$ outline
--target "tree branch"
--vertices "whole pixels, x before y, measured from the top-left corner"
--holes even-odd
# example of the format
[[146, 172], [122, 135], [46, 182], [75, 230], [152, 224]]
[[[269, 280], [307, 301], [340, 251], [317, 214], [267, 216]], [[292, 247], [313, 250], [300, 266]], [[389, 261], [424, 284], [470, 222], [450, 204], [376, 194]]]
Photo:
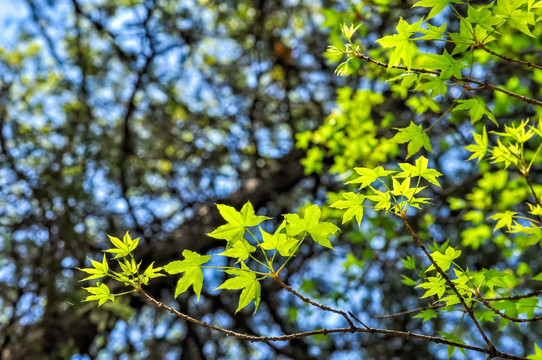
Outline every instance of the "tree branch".
[[518, 323], [525, 323], [538, 321], [542, 320], [542, 315], [537, 316], [532, 318], [528, 318], [524, 319], [516, 318], [509, 316], [492, 306], [490, 302], [482, 297], [479, 293], [476, 293], [476, 296], [486, 307], [499, 316], [510, 321]]
[[[436, 310], [447, 306], [444, 304], [434, 304], [436, 305], [431, 305], [414, 309], [404, 311], [396, 313], [384, 315], [371, 315], [372, 318], [378, 319], [393, 318], [420, 312], [426, 310]], [[542, 290], [538, 290], [529, 293], [516, 295], [507, 296], [492, 298], [488, 298], [484, 301], [490, 302], [494, 302], [508, 300], [517, 300], [532, 297], [538, 296], [542, 294]]]
[[542, 70], [542, 66], [540, 66], [529, 61], [518, 60], [501, 54], [494, 51], [488, 48], [482, 43], [479, 43], [475, 45], [475, 46], [480, 49], [485, 51], [488, 53], [498, 57], [508, 62], [515, 63], [525, 66], [530, 67], [537, 69]]
[[411, 236], [415, 241], [435, 268], [440, 275], [445, 279], [446, 283], [453, 291], [458, 297], [458, 299], [465, 309], [467, 313], [474, 323], [479, 332], [489, 348], [491, 355], [495, 355], [497, 351], [481, 327], [481, 326], [475, 316], [472, 309], [466, 304], [465, 300], [449, 277], [436, 262], [429, 252], [425, 246], [418, 237], [408, 222], [405, 214], [401, 214], [401, 218], [407, 230]]
[[[525, 102], [538, 106], [542, 106], [542, 101], [521, 95], [486, 82], [481, 81], [466, 77], [458, 78], [452, 75], [451, 79], [457, 82], [462, 82], [460, 85], [468, 90], [474, 90], [489, 89], [503, 93], [511, 97], [513, 97]], [[354, 57], [370, 62], [382, 67], [389, 68], [393, 68], [408, 71], [419, 73], [424, 73], [438, 76], [442, 73], [439, 71], [417, 68], [407, 68], [406, 66], [398, 65], [390, 67], [388, 63], [378, 61], [366, 55], [356, 52], [352, 52]], [[467, 84], [471, 84], [471, 83], [480, 86], [477, 88], [473, 88]]]
[[414, 333], [387, 329], [353, 327], [328, 329], [322, 329], [277, 336], [257, 336], [240, 333], [213, 325], [194, 318], [170, 307], [148, 295], [143, 289], [140, 288], [136, 291], [149, 302], [153, 304], [157, 307], [167, 311], [189, 322], [224, 334], [227, 336], [232, 336], [246, 341], [255, 342], [266, 342], [285, 341], [317, 335], [325, 335], [337, 333], [376, 333], [389, 336], [401, 337], [409, 339], [416, 339], [439, 344], [443, 344], [477, 352], [487, 354], [492, 358], [496, 356], [504, 359], [521, 360], [527, 360], [527, 358], [499, 351], [486, 349], [476, 346], [464, 344], [437, 337]]
[[344, 317], [351, 329], [354, 329], [355, 327], [352, 321], [348, 315], [344, 311], [332, 308], [322, 304], [310, 299], [299, 293], [288, 285], [281, 281], [277, 274], [276, 276], [273, 277], [275, 281], [279, 284], [286, 290], [296, 296], [304, 302], [310, 304], [323, 310], [339, 314]]

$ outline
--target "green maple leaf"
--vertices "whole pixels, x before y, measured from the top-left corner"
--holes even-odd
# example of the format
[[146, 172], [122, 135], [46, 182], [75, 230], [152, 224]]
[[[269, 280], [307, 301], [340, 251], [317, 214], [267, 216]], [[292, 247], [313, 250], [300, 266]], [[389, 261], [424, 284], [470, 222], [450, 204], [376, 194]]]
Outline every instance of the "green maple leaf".
[[[447, 271], [450, 267], [454, 259], [458, 258], [461, 254], [461, 250], [456, 250], [452, 247], [448, 247], [444, 253], [439, 252], [441, 251], [436, 251], [431, 254], [433, 258], [437, 264], [443, 271]], [[432, 265], [425, 271], [435, 270], [434, 264]]]
[[248, 241], [242, 239], [239, 241], [235, 242], [235, 244], [228, 249], [217, 255], [229, 256], [227, 257], [238, 258], [238, 262], [246, 260], [250, 255], [250, 253], [255, 252], [256, 248], [248, 243]]
[[453, 109], [454, 111], [459, 110], [469, 110], [469, 114], [471, 119], [471, 124], [474, 124], [482, 118], [484, 114], [488, 116], [489, 119], [497, 125], [496, 119], [494, 115], [484, 101], [479, 97], [475, 97], [475, 98], [463, 100], [458, 101], [459, 105], [458, 105]]
[[408, 143], [407, 149], [408, 153], [407, 155], [407, 159], [411, 156], [418, 152], [421, 148], [423, 146], [427, 151], [432, 152], [432, 150], [429, 138], [423, 130], [421, 125], [417, 126], [412, 121], [407, 128], [397, 128], [398, 132], [390, 141], [399, 144]]
[[112, 243], [116, 247], [104, 251], [110, 253], [116, 253], [113, 259], [127, 256], [130, 252], [134, 251], [137, 246], [138, 246], [139, 238], [133, 239], [130, 237], [129, 232], [126, 232], [124, 236], [122, 241], [118, 238], [107, 235]]
[[426, 23], [428, 29], [419, 28], [418, 32], [420, 32], [426, 35], [423, 36], [412, 40], [439, 40], [443, 38], [446, 30], [447, 23], [445, 22], [444, 24], [439, 27], [434, 26], [428, 23]]
[[[438, 332], [444, 339], [458, 343], [462, 344], [466, 344], [465, 343], [462, 339], [458, 337], [453, 334], [444, 332]], [[452, 356], [456, 349], [459, 349], [463, 355], [465, 354], [465, 350], [462, 348], [458, 348], [455, 346], [448, 346], [447, 352], [448, 354], [448, 359]]]
[[166, 275], [159, 272], [164, 268], [160, 267], [155, 268], [153, 267], [154, 263], [153, 261], [147, 268], [144, 272], [141, 278], [141, 282], [146, 285], [148, 284], [149, 280], [149, 279], [164, 276]]
[[542, 360], [542, 349], [539, 347], [538, 346], [536, 342], [534, 345], [534, 347], [535, 353], [531, 355], [527, 356], [527, 359], [534, 360]]
[[175, 292], [175, 297], [184, 292], [191, 286], [196, 294], [199, 302], [199, 299], [203, 282], [203, 274], [201, 268], [202, 265], [206, 263], [211, 259], [211, 255], [202, 255], [185, 249], [182, 253], [184, 260], [173, 261], [163, 267], [163, 268], [167, 273], [172, 274], [184, 273], [182, 277], [178, 280]]
[[465, 149], [473, 153], [468, 159], [468, 161], [478, 157], [478, 162], [484, 157], [487, 152], [488, 142], [488, 137], [487, 132], [485, 126], [484, 126], [482, 134], [478, 134], [473, 132], [474, 140], [477, 144], [472, 144], [465, 147]]
[[266, 250], [277, 250], [281, 256], [290, 256], [295, 246], [295, 245], [300, 241], [286, 233], [286, 221], [283, 221], [277, 229], [274, 234], [270, 234], [260, 228], [260, 233], [261, 231], [263, 241], [260, 245], [260, 247]]
[[439, 275], [436, 277], [427, 277], [425, 282], [415, 287], [420, 288], [426, 289], [426, 292], [420, 298], [425, 298], [433, 295], [437, 295], [439, 299], [443, 296], [446, 290], [446, 280]]
[[535, 310], [538, 306], [539, 299], [536, 297], [529, 297], [531, 298], [527, 298], [519, 299], [516, 304], [518, 309], [518, 313], [521, 314], [526, 314], [527, 319], [528, 318], [532, 318], [534, 314]]
[[474, 7], [468, 4], [468, 17], [464, 19], [470, 23], [474, 23], [485, 29], [490, 32], [494, 30], [493, 26], [500, 24], [502, 20], [495, 16], [490, 9], [494, 5], [490, 4], [484, 6], [480, 6]]
[[452, 52], [452, 56], [462, 52], [470, 48], [472, 44], [476, 44], [476, 41], [473, 36], [474, 32], [473, 26], [462, 17], [460, 17], [460, 33], [449, 33], [450, 38], [455, 44], [454, 50]]
[[493, 215], [489, 217], [489, 219], [496, 220], [498, 220], [496, 225], [495, 226], [493, 231], [495, 231], [505, 226], [506, 226], [508, 230], [512, 230], [511, 229], [514, 217], [518, 214], [517, 212], [507, 211], [503, 213], [498, 213]]
[[507, 287], [507, 283], [503, 280], [511, 275], [503, 271], [499, 271], [496, 269], [481, 269], [484, 276], [484, 283], [492, 292], [495, 286], [505, 288]]
[[391, 193], [397, 197], [401, 196], [407, 199], [411, 199], [414, 195], [424, 189], [426, 187], [422, 187], [412, 188], [410, 187], [411, 179], [410, 177], [405, 178], [401, 184], [396, 178], [397, 177], [392, 177], [392, 181], [393, 187]]
[[85, 278], [79, 281], [84, 281], [88, 280], [97, 279], [107, 276], [108, 276], [109, 268], [106, 258], [105, 254], [104, 253], [102, 263], [96, 261], [89, 258], [90, 261], [93, 267], [94, 268], [79, 268], [77, 269], [86, 273], [91, 274], [91, 276]]
[[374, 187], [370, 187], [370, 188], [373, 192], [374, 195], [368, 195], [365, 197], [369, 200], [376, 202], [376, 204], [374, 207], [375, 210], [388, 210], [391, 208], [392, 204], [390, 201], [390, 193], [388, 192], [382, 192], [373, 188]]
[[122, 261], [119, 260], [119, 264], [120, 266], [123, 271], [122, 275], [126, 278], [133, 276], [138, 273], [140, 264], [136, 264], [134, 259], [132, 258], [131, 260], [125, 259]]
[[[492, 304], [496, 309], [500, 310], [510, 317], [517, 318], [518, 316], [518, 311], [516, 305], [516, 301], [509, 300], [505, 300], [503, 301], [499, 301], [495, 302]], [[502, 318], [500, 318], [499, 330], [503, 328], [510, 323], [510, 320]]]
[[361, 184], [359, 188], [360, 190], [371, 185], [375, 181], [381, 177], [389, 176], [387, 175], [394, 173], [394, 171], [385, 170], [379, 166], [379, 167], [372, 169], [360, 167], [353, 168], [359, 176], [359, 177], [353, 180], [347, 182], [346, 184]]
[[418, 314], [413, 317], [416, 318], [422, 318], [424, 323], [425, 322], [428, 321], [434, 318], [437, 318], [437, 314], [435, 310], [431, 309], [427, 309]]
[[529, 213], [536, 216], [542, 216], [542, 206], [538, 205], [533, 205], [529, 203], [527, 203], [530, 209]]
[[427, 168], [428, 164], [428, 159], [423, 156], [421, 156], [416, 160], [415, 165], [413, 165], [406, 163], [399, 163], [400, 168], [404, 171], [399, 174], [395, 176], [399, 178], [406, 177], [419, 176], [423, 178], [429, 182], [440, 187], [439, 181], [435, 178], [442, 176], [442, 174], [436, 170]]
[[422, 18], [417, 22], [413, 24], [409, 24], [405, 21], [401, 17], [397, 26], [396, 29], [398, 33], [393, 35], [388, 35], [376, 41], [385, 48], [394, 48], [390, 56], [389, 67], [398, 66], [402, 58], [406, 67], [410, 69], [412, 61], [412, 58], [417, 51], [417, 48], [414, 42], [412, 41], [411, 36], [418, 31], [423, 20]]
[[99, 301], [98, 307], [102, 305], [108, 300], [114, 301], [114, 296], [110, 292], [109, 288], [105, 284], [98, 282], [95, 287], [82, 288], [91, 294], [83, 301]]
[[444, 52], [442, 55], [434, 54], [424, 54], [425, 56], [430, 58], [433, 61], [428, 63], [425, 66], [430, 69], [435, 69], [441, 71], [440, 77], [444, 80], [450, 79], [453, 75], [457, 79], [462, 79], [461, 69], [461, 65], [460, 61], [456, 61], [444, 48]]
[[474, 314], [477, 319], [482, 323], [489, 322], [493, 322], [495, 318], [500, 317], [492, 311], [475, 311]]
[[207, 235], [214, 238], [228, 241], [228, 248], [234, 245], [238, 241], [243, 238], [246, 230], [249, 227], [255, 226], [261, 223], [261, 222], [271, 218], [264, 216], [256, 216], [252, 204], [248, 201], [242, 208], [240, 212], [236, 211], [235, 208], [226, 205], [218, 204], [217, 207], [221, 215], [228, 223], [219, 227]]
[[248, 305], [254, 300], [255, 309], [253, 313], [256, 313], [260, 300], [261, 290], [261, 286], [259, 282], [256, 278], [256, 274], [252, 272], [242, 261], [241, 265], [241, 269], [236, 269], [226, 270], [225, 272], [231, 275], [235, 275], [236, 277], [226, 280], [223, 284], [216, 288], [217, 289], [237, 290], [242, 289], [236, 313]]
[[521, 0], [498, 0], [495, 9], [495, 14], [500, 16], [511, 22], [516, 29], [529, 36], [535, 38], [529, 29], [528, 25], [535, 25], [536, 23], [534, 13], [520, 9], [527, 1]]
[[433, 98], [439, 95], [446, 95], [448, 91], [448, 86], [445, 80], [441, 77], [427, 76], [427, 74], [422, 74], [425, 75], [421, 77], [424, 81], [419, 83], [415, 90], [420, 90], [425, 92], [429, 98]]
[[304, 218], [302, 219], [296, 214], [288, 214], [284, 215], [287, 222], [287, 233], [293, 236], [309, 234], [313, 240], [321, 245], [331, 249], [333, 249], [328, 237], [338, 231], [340, 231], [338, 227], [331, 223], [325, 222], [319, 222], [321, 211], [317, 205], [312, 205], [305, 210]]
[[437, 15], [445, 9], [450, 3], [461, 4], [462, 4], [462, 1], [458, 0], [421, 0], [419, 1], [412, 6], [415, 7], [430, 7], [432, 8], [428, 16], [427, 15], [427, 20]]
[[365, 196], [361, 194], [358, 194], [351, 192], [341, 194], [345, 200], [341, 200], [337, 201], [329, 206], [333, 208], [344, 209], [348, 210], [343, 214], [342, 223], [343, 224], [350, 220], [355, 216], [359, 227], [363, 217], [363, 203]]

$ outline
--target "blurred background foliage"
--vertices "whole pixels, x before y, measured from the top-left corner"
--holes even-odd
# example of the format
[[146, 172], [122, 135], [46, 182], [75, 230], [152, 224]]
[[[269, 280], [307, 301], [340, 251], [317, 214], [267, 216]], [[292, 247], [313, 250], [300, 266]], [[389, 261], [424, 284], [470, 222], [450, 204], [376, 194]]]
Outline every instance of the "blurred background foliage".
[[[280, 215], [312, 202], [321, 204], [338, 198], [352, 167], [383, 165], [405, 159], [405, 150], [387, 140], [395, 134], [394, 127], [405, 127], [412, 121], [429, 125], [454, 101], [449, 95], [409, 94], [387, 78], [401, 73], [360, 62], [350, 62], [352, 77], [338, 78], [332, 73], [339, 59], [323, 52], [329, 44], [343, 48], [339, 24], [361, 24], [356, 41], [374, 58], [387, 59], [375, 40], [393, 32], [400, 15], [411, 23], [425, 14], [421, 8], [410, 9], [412, 2], [389, 0], [360, 1], [292, 0], [287, 1], [137, 0], [5, 0], [1, 3], [14, 13], [3, 18], [4, 35], [0, 50], [0, 350], [3, 359], [329, 359], [427, 359], [448, 357], [444, 346], [364, 334], [317, 337], [283, 343], [250, 344], [198, 328], [155, 309], [134, 295], [96, 309], [94, 304], [81, 302], [85, 295], [77, 282], [82, 276], [73, 267], [87, 267], [86, 257], [99, 258], [109, 234], [120, 236], [127, 230], [142, 238], [139, 250], [144, 266], [155, 260], [158, 266], [179, 258], [183, 249], [217, 253], [224, 244], [204, 235], [222, 223], [214, 203], [221, 202], [238, 207], [249, 199], [259, 213], [280, 221]], [[400, 260], [406, 256], [421, 262], [419, 253], [397, 221], [375, 213], [360, 227], [346, 228], [334, 241], [334, 252], [306, 245], [285, 271], [287, 281], [308, 296], [351, 311], [372, 324], [398, 330], [446, 331], [469, 338], [469, 327], [456, 315], [425, 323], [411, 316], [374, 320], [369, 315], [392, 313], [427, 305], [418, 299], [422, 293], [403, 283], [399, 274], [416, 277]], [[485, 211], [517, 209], [530, 193], [516, 174], [483, 163], [466, 163], [472, 128], [466, 111], [456, 111], [433, 129], [431, 163], [444, 174], [442, 191], [432, 191], [435, 205], [413, 215], [411, 221], [423, 240], [464, 246], [463, 268], [517, 267], [516, 282], [525, 283], [525, 275], [542, 271], [536, 252], [525, 252], [521, 240], [492, 230], [483, 216]], [[173, 300], [174, 279], [156, 279], [147, 291], [157, 298], [203, 320], [243, 332], [269, 335], [340, 325], [342, 320], [309, 308], [272, 284], [263, 283], [261, 309], [253, 318], [249, 309], [235, 315], [237, 295], [213, 291], [220, 282], [210, 271], [199, 304], [191, 294]], [[488, 58], [473, 68], [473, 75], [529, 96], [541, 96], [542, 73]], [[537, 116], [535, 107], [486, 91], [483, 96], [502, 123]], [[497, 332], [498, 324], [487, 323], [502, 350], [516, 353], [542, 335], [532, 324]], [[505, 31], [499, 42], [505, 53], [540, 63], [540, 41]], [[448, 21], [449, 30], [460, 26], [450, 12], [444, 12], [439, 21]], [[328, 208], [324, 216], [339, 221], [341, 214]], [[541, 183], [540, 172], [532, 171], [533, 183]], [[436, 53], [446, 44], [427, 44]], [[540, 38], [541, 27], [532, 30]]]

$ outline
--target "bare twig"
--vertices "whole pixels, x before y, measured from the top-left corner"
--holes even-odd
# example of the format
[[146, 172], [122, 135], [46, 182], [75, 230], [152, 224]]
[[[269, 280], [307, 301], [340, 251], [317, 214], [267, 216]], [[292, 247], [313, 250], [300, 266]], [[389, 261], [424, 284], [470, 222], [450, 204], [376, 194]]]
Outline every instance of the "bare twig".
[[488, 48], [482, 43], [479, 43], [475, 45], [476, 47], [485, 51], [488, 53], [498, 57], [508, 62], [520, 64], [524, 66], [531, 67], [537, 69], [542, 70], [542, 66], [540, 66], [529, 61], [525, 61], [516, 59], [503, 55], [492, 50]]
[[323, 310], [339, 314], [344, 317], [351, 329], [354, 329], [355, 327], [352, 321], [348, 315], [344, 311], [332, 308], [322, 304], [310, 299], [299, 293], [288, 285], [283, 282], [277, 275], [273, 277], [277, 283], [278, 283], [285, 289], [296, 296], [304, 302], [310, 304]]
[[499, 297], [495, 298], [489, 298], [485, 300], [492, 302], [496, 301], [509, 300], [517, 300], [525, 298], [534, 297], [541, 295], [542, 295], [542, 290], [538, 290], [528, 293], [515, 295]]
[[[395, 313], [391, 314], [381, 315], [371, 315], [372, 318], [378, 319], [393, 318], [411, 314], [420, 312], [426, 310], [435, 310], [440, 309], [447, 306], [444, 304], [435, 304], [427, 306]], [[489, 302], [494, 302], [508, 300], [517, 300], [532, 297], [538, 296], [542, 294], [542, 290], [538, 290], [529, 293], [507, 296], [491, 298], [484, 299]]]
[[494, 357], [499, 357], [504, 359], [521, 360], [527, 360], [526, 358], [498, 351], [494, 351], [476, 346], [464, 344], [437, 337], [410, 332], [375, 328], [353, 327], [326, 329], [322, 329], [277, 336], [259, 336], [240, 333], [222, 328], [194, 318], [170, 307], [148, 295], [143, 289], [139, 288], [136, 291], [148, 301], [156, 306], [173, 314], [189, 322], [224, 334], [228, 336], [232, 336], [246, 341], [255, 342], [287, 341], [317, 335], [325, 335], [337, 333], [349, 333], [353, 332], [360, 333], [376, 333], [388, 336], [400, 337], [410, 339], [416, 339], [439, 344], [443, 344], [490, 355]]
[[534, 198], [535, 198], [536, 204], [542, 207], [542, 204], [540, 199], [536, 193], [530, 180], [528, 173], [523, 173], [522, 171], [522, 174], [526, 181], [529, 187]]
[[409, 310], [396, 313], [392, 314], [382, 315], [371, 315], [372, 318], [381, 319], [389, 318], [393, 318], [420, 312], [426, 310], [434, 310], [442, 308], [446, 306], [445, 304], [436, 304], [438, 305], [433, 305]]

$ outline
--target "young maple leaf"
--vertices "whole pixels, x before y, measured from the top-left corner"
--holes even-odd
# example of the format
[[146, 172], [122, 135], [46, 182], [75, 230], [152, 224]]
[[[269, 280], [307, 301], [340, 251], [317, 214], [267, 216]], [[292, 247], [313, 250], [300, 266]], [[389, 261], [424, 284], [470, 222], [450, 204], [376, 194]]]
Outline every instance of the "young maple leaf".
[[464, 19], [470, 23], [474, 23], [481, 27], [490, 32], [494, 32], [494, 27], [502, 22], [502, 20], [495, 16], [491, 10], [493, 4], [488, 4], [484, 6], [478, 6], [474, 7], [468, 4], [468, 17]]
[[381, 177], [385, 177], [395, 172], [391, 170], [385, 170], [380, 166], [373, 169], [358, 167], [354, 168], [355, 172], [360, 176], [357, 178], [347, 182], [346, 184], [361, 184], [359, 188], [360, 190], [371, 185], [375, 181]]
[[498, 213], [493, 215], [489, 217], [489, 219], [496, 220], [497, 220], [497, 224], [495, 226], [493, 231], [495, 231], [505, 226], [506, 226], [509, 231], [511, 229], [514, 218], [514, 217], [519, 213], [510, 211], [506, 211], [504, 212]]
[[417, 126], [412, 121], [407, 128], [398, 128], [398, 133], [389, 141], [400, 144], [408, 143], [407, 149], [408, 153], [407, 155], [407, 159], [419, 151], [421, 149], [422, 145], [427, 151], [432, 152], [432, 150], [429, 138], [423, 130], [421, 125]]
[[225, 272], [231, 275], [236, 275], [236, 277], [226, 280], [223, 284], [215, 289], [223, 289], [234, 290], [243, 289], [241, 293], [236, 313], [248, 305], [254, 300], [255, 309], [253, 313], [256, 313], [260, 300], [261, 290], [261, 286], [259, 282], [256, 278], [256, 274], [252, 271], [241, 261], [241, 269], [236, 269], [226, 270]]
[[531, 355], [527, 356], [527, 359], [534, 360], [542, 360], [542, 350], [536, 343], [534, 344], [535, 348], [535, 353]]
[[108, 276], [109, 271], [109, 267], [106, 258], [105, 254], [104, 253], [102, 263], [99, 262], [94, 260], [90, 259], [93, 268], [79, 268], [77, 269], [86, 273], [91, 274], [91, 276], [85, 278], [79, 281], [84, 281], [88, 280], [97, 279], [107, 276]]
[[146, 285], [148, 284], [149, 280], [149, 279], [159, 277], [165, 276], [166, 275], [159, 272], [162, 271], [162, 267], [153, 268], [154, 263], [153, 261], [147, 268], [144, 272], [141, 278], [141, 282]]
[[323, 246], [333, 249], [328, 237], [338, 231], [340, 231], [338, 227], [331, 223], [325, 222], [319, 222], [321, 211], [317, 205], [313, 205], [305, 210], [304, 218], [302, 219], [296, 214], [288, 214], [284, 215], [287, 222], [287, 233], [293, 236], [301, 234], [308, 233], [312, 238], [316, 242]]
[[227, 224], [220, 226], [212, 232], [206, 235], [214, 238], [228, 241], [227, 249], [231, 247], [244, 236], [246, 229], [249, 227], [255, 226], [261, 223], [261, 222], [271, 218], [264, 216], [256, 216], [252, 204], [248, 201], [242, 208], [240, 212], [239, 212], [230, 206], [220, 204], [216, 205], [223, 218], [227, 221]]
[[95, 300], [99, 301], [98, 306], [102, 305], [108, 300], [114, 301], [114, 296], [110, 292], [109, 288], [105, 284], [98, 282], [95, 287], [82, 288], [91, 294], [83, 301], [95, 301]]
[[479, 97], [475, 97], [471, 99], [461, 100], [458, 101], [459, 105], [458, 105], [452, 110], [469, 110], [469, 115], [471, 119], [471, 125], [482, 119], [484, 113], [493, 123], [498, 124], [494, 115], [484, 101], [484, 100]]
[[409, 24], [401, 18], [396, 28], [397, 34], [385, 36], [377, 41], [379, 43], [385, 48], [394, 48], [390, 56], [389, 67], [397, 66], [402, 59], [406, 67], [410, 69], [412, 61], [412, 58], [417, 51], [417, 47], [410, 37], [418, 31], [423, 20], [422, 18], [417, 22], [413, 24]]
[[[457, 250], [450, 246], [446, 250], [444, 253], [437, 251], [433, 252], [431, 255], [440, 268], [444, 271], [447, 271], [450, 267], [453, 261], [461, 255], [461, 250]], [[435, 266], [431, 265], [425, 272], [435, 270]]]
[[485, 126], [484, 126], [482, 134], [478, 134], [473, 132], [474, 140], [476, 144], [471, 144], [465, 147], [465, 149], [473, 153], [467, 160], [471, 160], [477, 158], [478, 158], [478, 163], [485, 156], [487, 152], [488, 142], [488, 137], [487, 132]]
[[179, 260], [171, 262], [163, 267], [163, 268], [167, 273], [172, 274], [184, 273], [182, 277], [178, 280], [175, 292], [175, 297], [186, 291], [191, 285], [199, 300], [203, 282], [203, 273], [200, 267], [211, 259], [211, 255], [202, 255], [185, 249], [182, 254], [185, 259], [181, 261]]
[[453, 76], [458, 79], [462, 79], [461, 70], [461, 65], [460, 61], [456, 61], [445, 49], [442, 55], [434, 54], [423, 54], [432, 60], [432, 62], [426, 64], [426, 68], [440, 70], [441, 72], [440, 77], [444, 80], [450, 79]]
[[130, 252], [134, 251], [137, 246], [138, 246], [139, 238], [133, 239], [130, 236], [128, 230], [124, 236], [122, 241], [114, 236], [107, 235], [112, 243], [116, 247], [104, 251], [117, 254], [113, 258], [113, 259], [127, 256]]
[[248, 243], [248, 241], [242, 239], [234, 244], [234, 245], [227, 249], [223, 252], [218, 254], [219, 255], [225, 256], [233, 258], [237, 258], [239, 262], [246, 260], [250, 255], [250, 253], [255, 252], [256, 248]]
[[355, 216], [359, 227], [363, 217], [363, 201], [365, 200], [365, 196], [361, 194], [357, 194], [352, 192], [343, 193], [343, 198], [346, 200], [341, 200], [337, 201], [329, 206], [333, 208], [343, 209], [347, 209], [343, 216], [342, 224], [350, 220]]
[[423, 178], [429, 182], [440, 187], [439, 181], [435, 178], [443, 175], [435, 169], [428, 169], [428, 159], [423, 156], [421, 156], [416, 160], [415, 165], [413, 165], [406, 163], [399, 163], [400, 168], [404, 171], [399, 174], [395, 176], [398, 178], [408, 177], [415, 176], [419, 176]]
[[430, 7], [432, 8], [428, 16], [427, 15], [427, 20], [437, 15], [444, 10], [447, 5], [453, 2], [453, 3], [458, 4], [462, 4], [462, 1], [456, 0], [421, 0], [419, 1], [412, 6], [415, 7]]
[[290, 235], [286, 234], [286, 221], [283, 221], [277, 229], [274, 234], [270, 234], [260, 228], [260, 233], [261, 231], [263, 241], [260, 245], [260, 247], [266, 250], [277, 250], [281, 256], [290, 256], [295, 246], [299, 240]]
[[523, 33], [533, 38], [536, 38], [529, 29], [528, 25], [536, 25], [535, 15], [533, 12], [527, 11], [520, 9], [526, 1], [522, 0], [499, 0], [495, 9], [495, 14], [505, 19], [510, 21], [514, 27]]

